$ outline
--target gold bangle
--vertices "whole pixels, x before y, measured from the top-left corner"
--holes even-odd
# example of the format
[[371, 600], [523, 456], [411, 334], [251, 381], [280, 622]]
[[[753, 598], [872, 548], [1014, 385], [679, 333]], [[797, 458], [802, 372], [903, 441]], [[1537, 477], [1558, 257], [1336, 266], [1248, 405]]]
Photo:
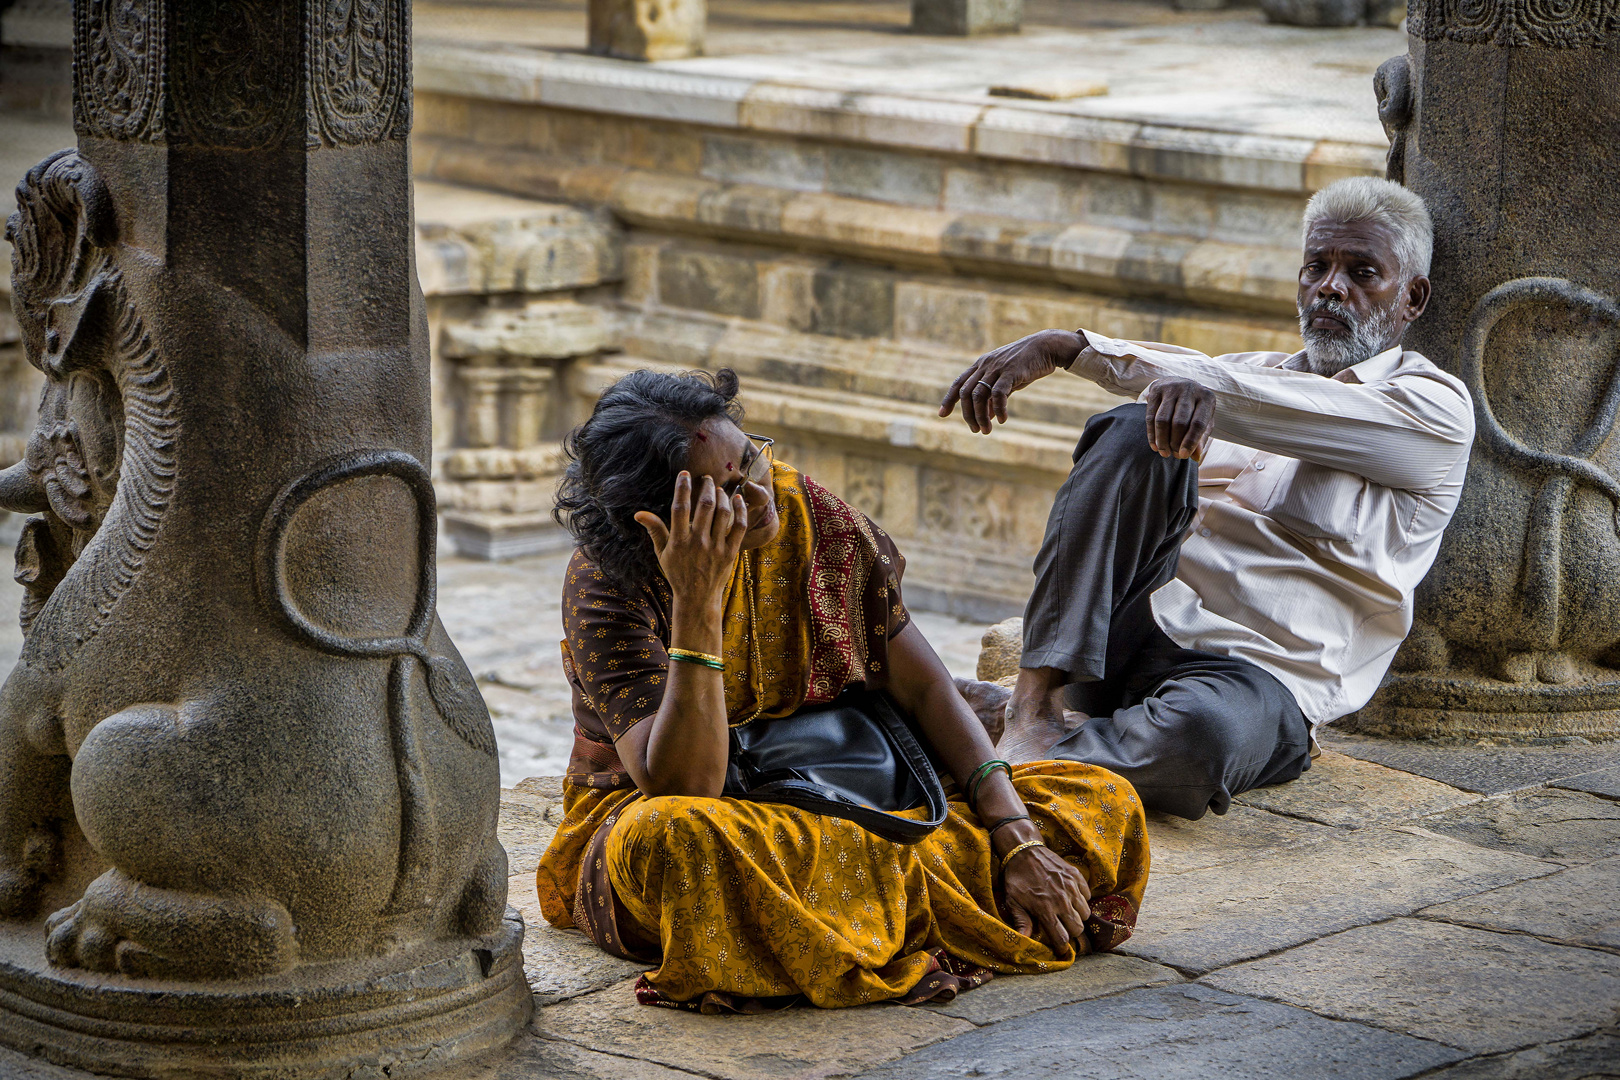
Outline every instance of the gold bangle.
[[716, 655], [678, 648], [671, 648], [666, 651], [672, 660], [698, 664], [715, 670], [724, 671], [725, 667], [723, 659]]
[[1007, 852], [1002, 858], [1000, 864], [1000, 871], [1004, 874], [1008, 863], [1012, 858], [1026, 849], [1046, 846], [1042, 840], [1036, 839], [1018, 844]]

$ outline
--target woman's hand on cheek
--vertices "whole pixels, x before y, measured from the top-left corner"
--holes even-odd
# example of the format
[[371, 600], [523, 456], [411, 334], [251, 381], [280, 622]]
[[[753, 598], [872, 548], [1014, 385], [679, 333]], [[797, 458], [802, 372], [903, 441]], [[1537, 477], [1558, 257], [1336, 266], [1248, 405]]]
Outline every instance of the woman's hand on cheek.
[[703, 477], [694, 501], [691, 475], [683, 471], [676, 480], [668, 527], [652, 512], [639, 511], [634, 519], [647, 530], [659, 562], [677, 600], [689, 602], [717, 602], [731, 578], [748, 522], [747, 509], [741, 494], [728, 497], [718, 490], [711, 476]]

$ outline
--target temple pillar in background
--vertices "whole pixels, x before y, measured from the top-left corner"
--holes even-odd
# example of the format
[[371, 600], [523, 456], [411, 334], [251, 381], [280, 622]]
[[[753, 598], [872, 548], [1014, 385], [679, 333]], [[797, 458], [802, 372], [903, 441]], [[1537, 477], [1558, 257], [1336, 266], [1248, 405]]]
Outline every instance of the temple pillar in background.
[[408, 0], [80, 0], [74, 12], [74, 120], [80, 143], [28, 171], [9, 228], [14, 249], [13, 304], [22, 348], [46, 385], [22, 463], [0, 474], [0, 507], [29, 514], [17, 551], [26, 643], [0, 697], [0, 1041], [66, 1064], [121, 1076], [292, 1077], [428, 1071], [501, 1046], [524, 1025], [532, 1007], [521, 969], [522, 922], [506, 908], [507, 861], [495, 835], [500, 785], [493, 730], [473, 679], [436, 617], [427, 325], [415, 274], [408, 144], [411, 113]]
[[1408, 54], [1385, 63], [1377, 78], [1380, 113], [1392, 141], [1388, 172], [1424, 197], [1435, 220], [1434, 299], [1406, 341], [1469, 385], [1479, 426], [1464, 494], [1433, 569], [1420, 589], [1416, 624], [1379, 696], [1346, 725], [1369, 733], [1474, 738], [1620, 737], [1620, 436], [1620, 246], [1614, 239], [1620, 201], [1620, 17], [1602, 0], [1547, 4], [1532, 0], [1411, 0]]

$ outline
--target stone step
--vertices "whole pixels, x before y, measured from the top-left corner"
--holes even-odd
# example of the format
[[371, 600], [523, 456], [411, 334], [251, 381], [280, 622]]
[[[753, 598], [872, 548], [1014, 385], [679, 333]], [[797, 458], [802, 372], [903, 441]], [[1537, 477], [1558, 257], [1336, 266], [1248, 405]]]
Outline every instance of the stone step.
[[951, 353], [958, 369], [984, 352], [1038, 329], [1088, 327], [1125, 339], [1170, 342], [1213, 354], [1260, 349], [1292, 351], [1300, 345], [1294, 318], [1250, 313], [1226, 313], [1157, 302], [1110, 297], [1024, 282], [892, 270], [862, 262], [817, 257], [760, 247], [635, 231], [627, 240], [622, 301], [649, 312], [679, 309], [715, 316], [751, 320], [802, 333], [810, 350], [821, 347], [814, 342], [856, 339], [882, 340]]
[[564, 204], [543, 202], [420, 179], [414, 185], [417, 269], [425, 296], [539, 293], [585, 288], [620, 279], [622, 238], [616, 224], [604, 216]]
[[685, 176], [677, 173], [560, 159], [542, 151], [495, 146], [433, 135], [425, 119], [416, 140], [416, 168], [426, 178], [510, 191], [540, 199], [561, 199], [608, 210], [630, 225], [667, 232], [732, 239], [779, 248], [821, 252], [897, 266], [1056, 283], [1105, 294], [1152, 297], [1213, 307], [1288, 315], [1293, 309], [1299, 261], [1297, 244], [1242, 242], [1092, 223], [1023, 218], [1004, 214], [902, 205], [871, 199]]
[[419, 105], [436, 94], [727, 130], [836, 141], [862, 147], [899, 148], [1110, 172], [1144, 178], [1305, 195], [1344, 175], [1382, 173], [1385, 145], [1254, 130], [1249, 118], [1230, 114], [1228, 131], [1202, 118], [1179, 124], [1150, 109], [1138, 117], [1090, 115], [1033, 102], [1013, 102], [959, 94], [870, 90], [855, 81], [846, 86], [696, 70], [699, 65], [643, 65], [528, 49], [490, 49], [423, 40], [414, 53], [415, 91]]

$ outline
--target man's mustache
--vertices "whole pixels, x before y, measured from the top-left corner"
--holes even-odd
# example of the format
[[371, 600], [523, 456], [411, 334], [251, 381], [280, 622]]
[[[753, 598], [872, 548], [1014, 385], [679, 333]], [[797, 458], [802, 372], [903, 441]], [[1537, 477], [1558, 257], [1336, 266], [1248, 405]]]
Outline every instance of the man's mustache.
[[1357, 318], [1341, 300], [1332, 297], [1319, 299], [1300, 311], [1301, 320], [1306, 323], [1321, 313], [1337, 319], [1345, 325], [1347, 331], [1353, 333], [1357, 328]]

